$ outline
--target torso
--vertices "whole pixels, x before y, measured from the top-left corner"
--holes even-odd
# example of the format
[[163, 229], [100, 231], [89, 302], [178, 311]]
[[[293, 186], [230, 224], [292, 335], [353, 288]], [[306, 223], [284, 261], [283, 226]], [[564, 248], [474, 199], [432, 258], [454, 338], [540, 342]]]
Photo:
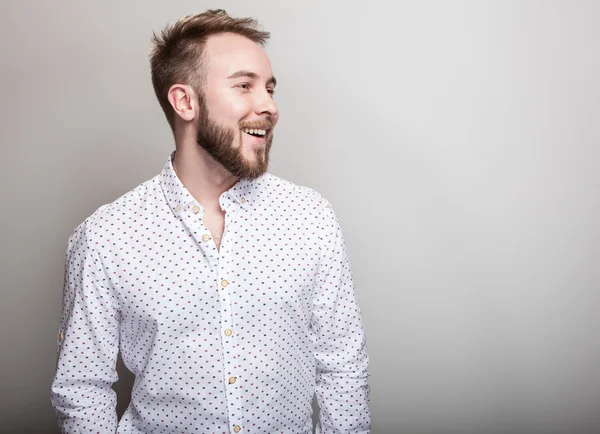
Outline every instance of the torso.
[[[87, 231], [90, 241], [106, 265], [107, 282], [111, 284], [114, 303], [119, 305], [119, 340], [123, 361], [136, 377], [131, 406], [120, 421], [120, 431], [150, 432], [158, 411], [177, 398], [177, 405], [162, 417], [164, 426], [178, 424], [177, 432], [228, 432], [227, 417], [235, 417], [247, 408], [261, 408], [260, 416], [248, 416], [248, 423], [257, 423], [251, 432], [311, 432], [311, 403], [314, 392], [315, 370], [310, 331], [315, 299], [319, 293], [319, 270], [324, 266], [325, 242], [335, 242], [329, 234], [337, 222], [327, 216], [327, 203], [316, 193], [271, 176], [265, 177], [258, 186], [239, 186], [222, 196], [223, 208], [216, 204], [204, 204], [203, 221], [199, 220], [192, 201], [171, 177], [163, 174], [104, 208], [90, 219]], [[223, 385], [223, 377], [236, 374], [240, 381], [226, 390]], [[345, 269], [339, 258], [327, 254], [327, 260]], [[293, 412], [282, 411], [288, 401], [293, 403]], [[265, 396], [268, 403], [279, 400], [284, 406], [264, 405]], [[273, 374], [283, 368], [286, 382]], [[291, 429], [301, 426], [306, 420], [307, 430]], [[186, 417], [191, 409], [199, 418]], [[221, 239], [226, 222], [228, 234]], [[235, 200], [243, 195], [248, 201]]]

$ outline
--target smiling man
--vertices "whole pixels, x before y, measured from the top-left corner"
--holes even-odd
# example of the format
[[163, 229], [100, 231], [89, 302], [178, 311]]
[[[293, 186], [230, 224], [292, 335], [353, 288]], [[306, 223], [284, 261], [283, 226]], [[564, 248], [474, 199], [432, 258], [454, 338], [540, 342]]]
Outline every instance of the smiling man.
[[[151, 64], [153, 87], [175, 137], [175, 148], [161, 173], [110, 204], [101, 207], [75, 230], [68, 245], [62, 316], [58, 338], [59, 354], [57, 370], [52, 386], [52, 402], [64, 433], [312, 433], [312, 397], [316, 393], [321, 410], [317, 433], [364, 433], [370, 430], [365, 337], [341, 229], [330, 204], [316, 192], [268, 174], [269, 155], [279, 112], [273, 97], [276, 84], [264, 46], [270, 34], [259, 30], [254, 19], [235, 19], [218, 9], [181, 19], [154, 37]], [[111, 387], [117, 379], [115, 368], [119, 349], [127, 367], [136, 375], [130, 403], [122, 419], [117, 421], [115, 395]]]

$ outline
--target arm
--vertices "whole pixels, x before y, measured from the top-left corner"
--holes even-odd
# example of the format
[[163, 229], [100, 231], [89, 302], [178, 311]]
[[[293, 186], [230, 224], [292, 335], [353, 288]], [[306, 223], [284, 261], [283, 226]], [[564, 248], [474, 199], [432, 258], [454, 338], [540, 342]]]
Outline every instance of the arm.
[[118, 352], [119, 330], [118, 301], [102, 265], [102, 260], [95, 249], [96, 245], [90, 238], [84, 222], [75, 231], [70, 238], [67, 253], [63, 299], [63, 310], [58, 339], [58, 359], [56, 373], [51, 386], [51, 400], [57, 414], [58, 423], [63, 433], [115, 433], [117, 428], [116, 395], [111, 386], [118, 378], [115, 367]]
[[316, 362], [316, 392], [320, 410], [320, 420], [316, 433], [368, 433], [370, 429], [369, 392], [367, 367], [368, 361], [365, 344], [365, 336], [359, 308], [355, 296], [352, 276], [343, 237], [339, 223], [330, 204], [325, 201], [325, 207], [321, 214], [320, 227], [321, 261], [313, 296], [313, 312], [311, 324], [311, 334]]

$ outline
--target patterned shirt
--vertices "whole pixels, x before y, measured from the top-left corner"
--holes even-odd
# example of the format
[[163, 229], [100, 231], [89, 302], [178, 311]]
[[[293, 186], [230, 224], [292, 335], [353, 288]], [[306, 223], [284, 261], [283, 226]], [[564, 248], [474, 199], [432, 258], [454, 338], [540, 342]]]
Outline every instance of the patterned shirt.
[[[340, 225], [329, 202], [310, 188], [297, 186], [268, 173], [253, 181], [241, 180], [218, 199], [225, 214], [225, 230], [219, 251], [203, 221], [203, 207], [190, 195], [173, 170], [172, 155], [161, 173], [113, 202], [100, 208], [75, 229], [68, 242], [62, 317], [58, 337], [58, 363], [50, 394], [63, 433], [312, 433], [312, 399], [315, 391], [321, 410], [317, 433], [364, 433], [370, 430], [369, 393], [364, 331]], [[127, 367], [135, 376], [130, 405], [117, 423], [115, 393], [110, 386], [118, 379], [115, 368], [119, 349]]]

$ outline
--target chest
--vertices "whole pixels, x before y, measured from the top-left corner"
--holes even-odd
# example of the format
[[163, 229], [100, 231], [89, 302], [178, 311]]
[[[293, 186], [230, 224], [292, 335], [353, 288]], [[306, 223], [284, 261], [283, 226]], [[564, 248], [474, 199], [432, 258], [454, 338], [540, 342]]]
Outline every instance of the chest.
[[211, 234], [217, 249], [219, 250], [222, 239], [225, 227], [225, 212], [221, 209], [216, 210], [207, 210], [204, 214], [202, 221], [204, 225]]
[[[185, 328], [203, 327], [217, 319], [225, 304], [237, 315], [248, 321], [276, 311], [302, 316], [310, 310], [311, 296], [320, 262], [319, 239], [310, 226], [299, 220], [288, 220], [271, 215], [239, 215], [226, 217], [217, 215], [200, 220], [176, 221], [164, 226], [164, 230], [137, 231], [130, 237], [129, 245], [144, 247], [111, 252], [112, 273], [111, 280], [118, 289], [124, 318], [139, 323], [170, 324]], [[226, 232], [219, 249], [206, 232], [218, 231], [220, 223]]]

